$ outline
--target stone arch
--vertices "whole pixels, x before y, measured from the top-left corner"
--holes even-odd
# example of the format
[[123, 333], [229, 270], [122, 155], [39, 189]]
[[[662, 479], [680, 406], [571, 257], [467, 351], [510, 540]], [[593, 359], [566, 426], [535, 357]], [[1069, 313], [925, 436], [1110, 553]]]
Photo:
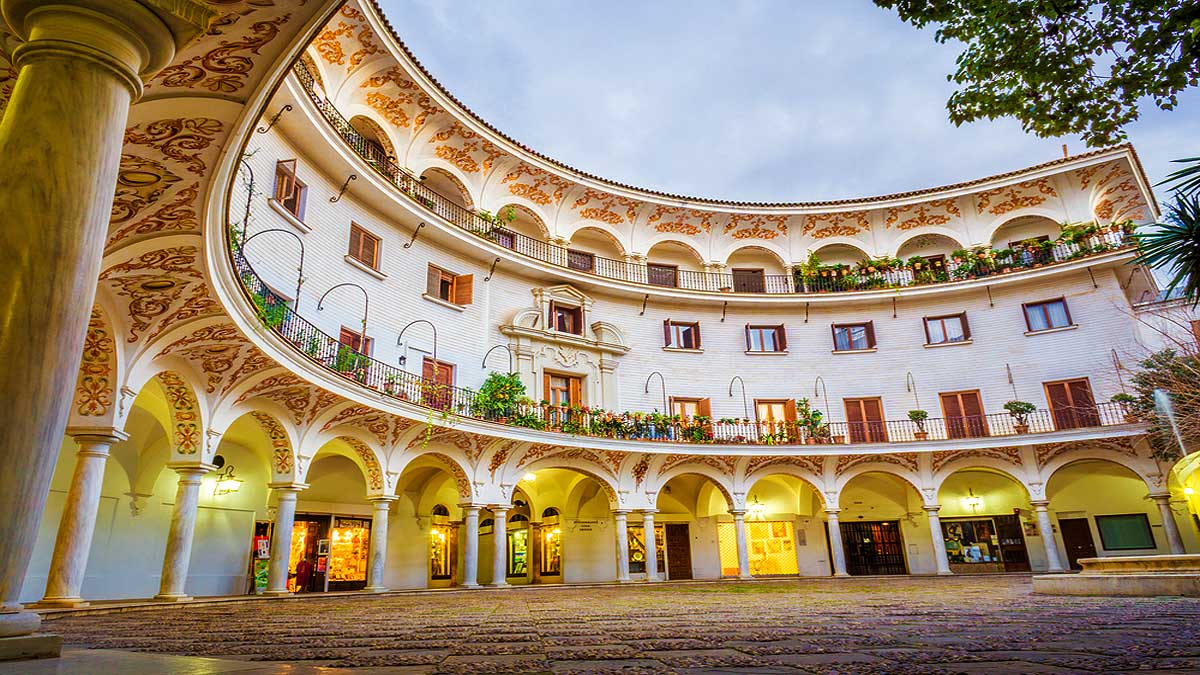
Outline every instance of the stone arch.
[[302, 482], [306, 480], [313, 464], [323, 455], [339, 455], [350, 459], [361, 471], [366, 484], [368, 495], [384, 494], [386, 490], [385, 477], [381, 467], [380, 459], [375, 450], [364, 440], [350, 434], [342, 434], [323, 443], [310, 460], [297, 469], [297, 479]]
[[[502, 226], [519, 234], [535, 239], [544, 241], [549, 239], [552, 235], [544, 217], [538, 211], [523, 203], [517, 202], [508, 202], [498, 208], [495, 212], [501, 219]], [[503, 217], [511, 207], [516, 217], [512, 222], [504, 222]]]
[[444, 471], [453, 478], [458, 496], [463, 501], [474, 501], [475, 492], [469, 476], [470, 469], [452, 455], [436, 451], [421, 451], [412, 455], [398, 467], [397, 476], [401, 476], [411, 468], [418, 468], [423, 466], [436, 468]]
[[[600, 257], [620, 260], [626, 255], [627, 250], [618, 234], [613, 232], [609, 228], [594, 224], [588, 224], [576, 227], [563, 235], [571, 240], [570, 248], [579, 247]], [[610, 247], [610, 250], [603, 250]]]
[[703, 269], [705, 260], [701, 252], [693, 244], [674, 237], [665, 237], [655, 241], [647, 247], [646, 254], [647, 263], [673, 264], [680, 265], [680, 269], [689, 269], [683, 266], [688, 264], [693, 271], [699, 271]]
[[734, 257], [743, 252], [758, 254], [764, 254], [777, 265], [779, 269], [767, 269], [765, 274], [786, 274], [790, 266], [783, 252], [776, 246], [765, 242], [757, 244], [746, 244], [736, 245], [728, 249], [721, 255], [714, 257], [728, 267], [736, 266], [737, 262], [730, 262]]
[[261, 410], [256, 410], [247, 414], [259, 425], [270, 446], [270, 465], [273, 477], [277, 480], [293, 480], [296, 474], [296, 447], [295, 439], [289, 432], [289, 427], [276, 416]]
[[378, 149], [369, 149], [366, 154], [369, 158], [396, 163], [398, 157], [393, 139], [388, 134], [382, 125], [370, 116], [363, 114], [356, 114], [348, 120], [351, 127], [370, 143], [374, 143]]
[[744, 493], [748, 495], [757, 483], [764, 479], [780, 475], [794, 478], [811, 488], [824, 505], [828, 506], [825, 492], [821, 487], [823, 483], [818, 475], [798, 466], [790, 466], [786, 464], [778, 464], [764, 467], [754, 471], [746, 476], [741, 483]]
[[420, 179], [427, 188], [443, 196], [469, 210], [475, 210], [474, 203], [471, 192], [467, 186], [470, 181], [454, 167], [450, 166], [431, 165], [423, 169], [420, 175]]
[[545, 469], [556, 469], [572, 471], [597, 482], [605, 493], [608, 498], [611, 508], [620, 508], [620, 502], [618, 495], [619, 488], [616, 479], [602, 467], [587, 461], [576, 458], [568, 458], [564, 456], [552, 456], [532, 462], [519, 469], [521, 473], [533, 473]]
[[916, 471], [905, 468], [900, 468], [896, 465], [879, 461], [867, 461], [851, 468], [838, 476], [834, 483], [834, 493], [828, 501], [833, 502], [839, 500], [847, 485], [857, 477], [870, 473], [877, 473], [889, 475], [902, 481], [913, 488], [926, 502], [930, 501], [928, 492], [922, 489], [922, 482]]
[[1019, 448], [1009, 449], [965, 451], [960, 451], [961, 455], [943, 462], [936, 452], [933, 459], [933, 472], [931, 484], [935, 490], [939, 490], [946, 478], [957, 472], [967, 470], [988, 470], [1003, 474], [1022, 485], [1029, 492], [1029, 479], [1021, 461]]
[[[934, 502], [941, 506], [941, 515], [950, 517], [984, 515], [990, 513], [1011, 513], [1013, 508], [1027, 509], [1033, 497], [1028, 485], [1012, 471], [976, 462], [967, 464], [962, 464], [935, 480]], [[958, 494], [959, 503], [947, 491], [950, 485], [961, 480], [967, 483], [968, 495]], [[1014, 494], [1010, 495], [1004, 506], [996, 507], [997, 498], [995, 492], [1015, 487]], [[968, 514], [966, 501], [970, 496], [982, 500], [982, 511], [978, 511], [972, 504], [972, 510]], [[969, 474], [980, 474], [980, 477], [971, 478]]]
[[685, 475], [695, 475], [707, 480], [710, 485], [724, 497], [728, 509], [732, 510], [742, 507], [742, 502], [734, 499], [734, 491], [727, 478], [723, 475], [716, 473], [710, 468], [703, 464], [688, 463], [674, 467], [659, 475], [652, 490], [648, 489], [646, 493], [653, 493], [656, 502], [663, 489], [673, 479]]
[[[853, 266], [863, 259], [871, 257], [866, 248], [865, 243], [857, 239], [846, 237], [832, 237], [821, 241], [819, 245], [813, 246], [808, 249], [808, 254], [815, 254], [825, 265], [841, 263]], [[826, 257], [822, 257], [821, 251], [827, 251]], [[834, 248], [834, 253], [828, 253], [830, 248]]]
[[1070, 466], [1089, 461], [1103, 462], [1117, 466], [1142, 480], [1148, 492], [1154, 492], [1165, 488], [1165, 479], [1162, 475], [1146, 470], [1148, 467], [1123, 457], [1118, 453], [1090, 448], [1084, 448], [1054, 457], [1042, 468], [1040, 486], [1042, 494], [1034, 498], [1049, 497], [1049, 487], [1056, 474]]
[[[944, 252], [948, 253], [954, 250], [967, 248], [969, 243], [964, 240], [962, 233], [948, 228], [937, 226], [929, 226], [920, 229], [907, 232], [895, 240], [889, 251], [888, 255], [892, 257], [898, 257], [904, 260], [921, 254], [920, 249], [925, 248], [924, 243], [932, 244], [939, 243], [938, 239], [944, 239], [950, 241], [953, 246]], [[908, 246], [911, 242], [912, 246]]]
[[[986, 236], [980, 244], [1000, 249], [1006, 248], [1009, 241], [1017, 241], [1044, 234], [1049, 236], [1051, 240], [1056, 239], [1061, 230], [1061, 214], [1047, 209], [1028, 208], [998, 217], [989, 223], [984, 229]], [[1012, 234], [1002, 233], [1007, 229]]]

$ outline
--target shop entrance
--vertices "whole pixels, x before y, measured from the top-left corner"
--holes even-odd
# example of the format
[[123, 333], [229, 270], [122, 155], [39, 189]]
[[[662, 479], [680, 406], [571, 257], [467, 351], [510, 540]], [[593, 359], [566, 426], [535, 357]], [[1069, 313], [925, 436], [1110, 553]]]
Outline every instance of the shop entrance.
[[555, 517], [553, 522], [543, 522], [532, 527], [532, 536], [534, 547], [534, 583], [562, 583], [562, 541], [561, 530]]
[[432, 508], [429, 547], [429, 587], [434, 588], [441, 588], [455, 586], [457, 582], [457, 565], [458, 525], [450, 522], [450, 512], [447, 506], [438, 503]]
[[[634, 574], [645, 574], [647, 570], [648, 553], [644, 525], [628, 525], [627, 530], [627, 537], [629, 552], [629, 573]], [[655, 524], [654, 529], [656, 568], [661, 575], [664, 570], [666, 540], [664, 524]]]
[[840, 524], [847, 564], [847, 572], [851, 575], [900, 575], [907, 574], [907, 569], [900, 529], [899, 521], [853, 521]]
[[1087, 517], [1085, 518], [1072, 518], [1064, 519], [1060, 518], [1057, 522], [1061, 533], [1068, 562], [1071, 569], [1079, 570], [1083, 567], [1077, 562], [1081, 558], [1096, 557], [1097, 553]]
[[665, 523], [667, 578], [671, 580], [684, 580], [693, 578], [692, 562], [690, 552], [691, 543], [688, 523]]
[[293, 592], [315, 592], [360, 590], [366, 588], [371, 518], [339, 516], [330, 514], [297, 514], [294, 521], [291, 542], [288, 589]]
[[1017, 572], [1030, 570], [1026, 546], [1019, 515], [1003, 515], [941, 520], [942, 530], [951, 571], [955, 573]]
[[[794, 523], [789, 520], [746, 521], [747, 554], [750, 574], [754, 576], [770, 576], [795, 575], [799, 573], [794, 538]], [[718, 527], [718, 542], [723, 577], [736, 577], [739, 573], [736, 528], [733, 522], [719, 522]]]

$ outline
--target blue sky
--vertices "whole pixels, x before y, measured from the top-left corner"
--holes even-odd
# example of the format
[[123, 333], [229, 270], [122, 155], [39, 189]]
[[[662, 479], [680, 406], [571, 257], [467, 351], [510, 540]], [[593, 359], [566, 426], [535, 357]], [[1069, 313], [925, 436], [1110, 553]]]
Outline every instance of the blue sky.
[[[801, 201], [873, 195], [953, 183], [1059, 158], [1063, 142], [1073, 154], [1087, 149], [1078, 138], [1042, 139], [1024, 133], [1014, 119], [952, 126], [944, 104], [954, 87], [944, 77], [953, 70], [958, 46], [935, 44], [931, 30], [919, 31], [866, 0], [727, 0], [723, 2], [581, 2], [380, 0], [401, 38], [439, 81], [484, 119], [527, 145], [582, 170], [625, 183], [680, 194], [738, 200]], [[1173, 169], [1170, 159], [1200, 155], [1200, 91], [1190, 90], [1174, 112], [1161, 112], [1148, 103], [1128, 132], [1152, 181], [1157, 182]]]

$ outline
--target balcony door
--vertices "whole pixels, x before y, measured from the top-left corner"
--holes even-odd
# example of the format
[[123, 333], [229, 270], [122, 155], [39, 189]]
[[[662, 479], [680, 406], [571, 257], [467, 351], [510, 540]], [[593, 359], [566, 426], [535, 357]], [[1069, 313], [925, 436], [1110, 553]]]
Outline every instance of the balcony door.
[[980, 393], [976, 390], [944, 393], [939, 394], [948, 437], [952, 439], [988, 436], [987, 420], [983, 412]]
[[878, 443], [887, 442], [888, 438], [886, 427], [883, 417], [883, 411], [881, 399], [877, 397], [871, 398], [849, 398], [844, 400], [847, 423], [851, 443]]
[[1050, 382], [1044, 383], [1056, 430], [1099, 426], [1099, 416], [1089, 383], [1086, 378]]
[[761, 293], [765, 292], [765, 282], [764, 271], [761, 269], [735, 269], [731, 270], [734, 292], [757, 293]]

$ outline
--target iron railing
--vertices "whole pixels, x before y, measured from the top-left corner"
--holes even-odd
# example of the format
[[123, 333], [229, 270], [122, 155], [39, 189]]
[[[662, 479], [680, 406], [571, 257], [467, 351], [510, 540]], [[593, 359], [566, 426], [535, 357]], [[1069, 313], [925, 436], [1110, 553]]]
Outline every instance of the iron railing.
[[1056, 243], [1024, 249], [1005, 257], [990, 256], [953, 259], [916, 269], [910, 267], [802, 270], [782, 275], [759, 275], [680, 270], [672, 266], [627, 262], [583, 253], [533, 238], [504, 227], [502, 218], [482, 215], [459, 204], [431, 189], [385, 154], [381, 147], [360, 134], [320, 92], [313, 75], [304, 63], [297, 61], [292, 70], [314, 105], [339, 136], [365, 161], [402, 192], [447, 222], [525, 256], [542, 262], [609, 279], [687, 290], [759, 294], [790, 294], [864, 291], [959, 281], [1022, 270], [1130, 247], [1135, 243], [1124, 228], [1116, 228], [1096, 233], [1077, 243]]

